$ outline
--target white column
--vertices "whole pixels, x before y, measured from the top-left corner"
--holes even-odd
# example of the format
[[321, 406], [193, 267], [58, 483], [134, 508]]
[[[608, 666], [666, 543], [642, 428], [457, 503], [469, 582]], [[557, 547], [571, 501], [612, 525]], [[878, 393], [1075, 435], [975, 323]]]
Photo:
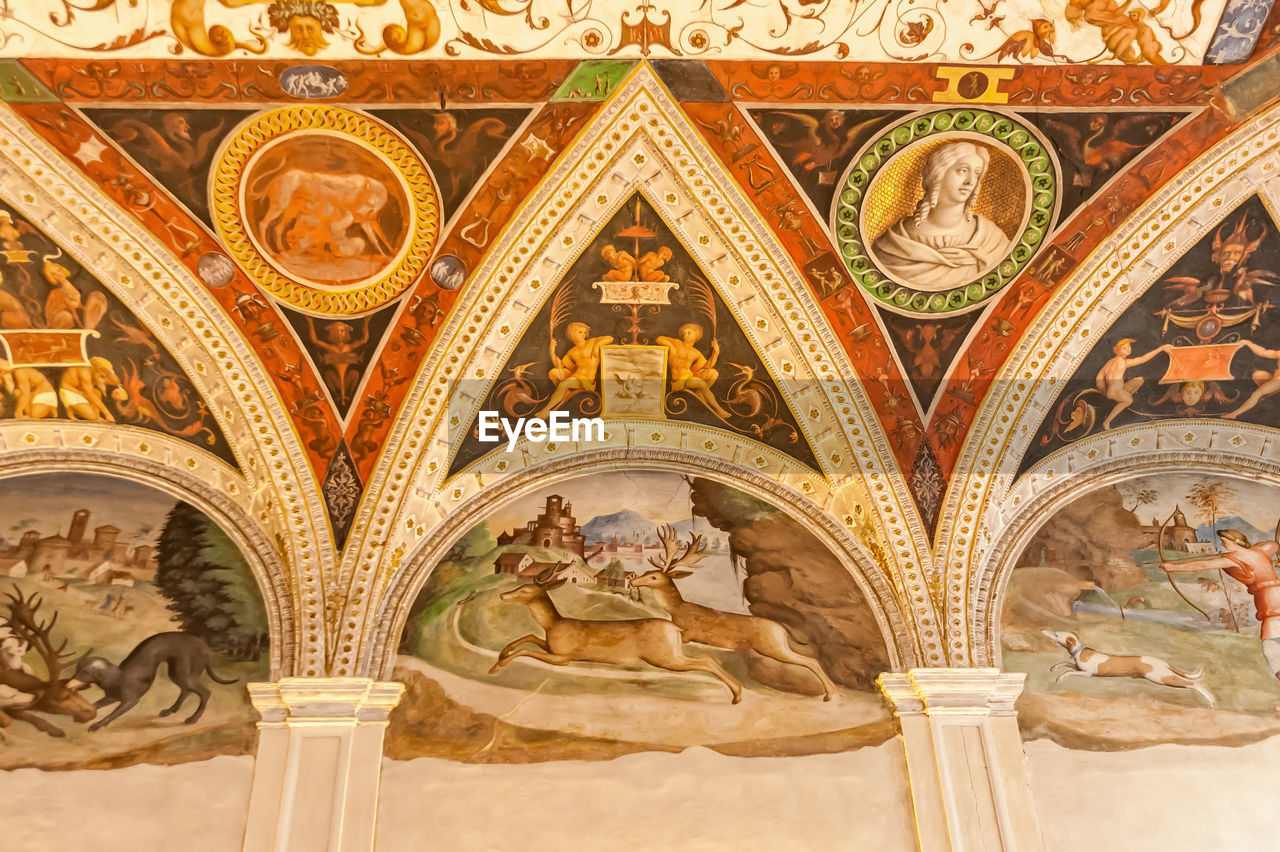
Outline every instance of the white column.
[[277, 682], [248, 684], [251, 700], [260, 714], [259, 737], [244, 846], [245, 852], [372, 852], [383, 742], [388, 715], [400, 699], [403, 685], [362, 678], [286, 678]]
[[907, 763], [920, 848], [925, 852], [1042, 852], [1043, 848], [1013, 703], [1021, 691], [1025, 675], [988, 668], [917, 668], [904, 673], [884, 673], [876, 680], [899, 720]]

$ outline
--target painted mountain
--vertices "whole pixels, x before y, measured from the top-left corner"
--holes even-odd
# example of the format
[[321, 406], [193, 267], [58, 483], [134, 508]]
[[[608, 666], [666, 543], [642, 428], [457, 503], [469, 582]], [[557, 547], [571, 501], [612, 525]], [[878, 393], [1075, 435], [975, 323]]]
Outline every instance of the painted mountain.
[[1216, 531], [1227, 529], [1235, 529], [1245, 534], [1251, 543], [1262, 541], [1271, 540], [1274, 534], [1272, 531], [1263, 531], [1237, 515], [1235, 515], [1218, 521], [1215, 525], [1201, 524], [1196, 527], [1197, 540], [1204, 542], [1211, 542], [1217, 545], [1218, 541]]
[[621, 541], [633, 541], [639, 538], [653, 538], [659, 524], [630, 509], [626, 509], [615, 513], [595, 516], [580, 528], [588, 544], [610, 541], [615, 535]]

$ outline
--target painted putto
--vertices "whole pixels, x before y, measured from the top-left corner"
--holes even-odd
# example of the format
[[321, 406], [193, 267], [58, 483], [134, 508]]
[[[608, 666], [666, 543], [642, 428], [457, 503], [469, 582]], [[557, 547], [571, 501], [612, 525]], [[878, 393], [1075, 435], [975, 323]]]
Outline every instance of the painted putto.
[[[684, 422], [725, 429], [772, 446], [816, 470], [817, 462], [777, 382], [702, 269], [646, 200], [637, 195], [606, 223], [534, 317], [492, 388], [478, 407], [512, 419], [524, 417], [545, 418], [555, 409], [575, 416]], [[456, 453], [451, 470], [459, 470], [493, 447], [477, 440], [474, 425]]]
[[121, 301], [16, 210], [0, 202], [0, 418], [28, 420], [62, 419], [128, 424], [175, 436], [235, 464], [229, 445], [207, 405], [172, 355]]
[[1023, 461], [1023, 468], [1078, 440], [1128, 425], [1161, 420], [1208, 417], [1271, 425], [1275, 422], [1280, 384], [1280, 331], [1275, 312], [1275, 289], [1280, 283], [1280, 233], [1268, 208], [1255, 195], [1226, 216], [1115, 321], [1058, 398]]

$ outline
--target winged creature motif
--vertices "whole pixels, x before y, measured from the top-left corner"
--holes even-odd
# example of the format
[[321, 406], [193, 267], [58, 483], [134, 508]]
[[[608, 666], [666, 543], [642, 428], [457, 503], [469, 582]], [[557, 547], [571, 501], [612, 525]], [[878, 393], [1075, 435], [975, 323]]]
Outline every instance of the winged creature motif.
[[503, 142], [510, 128], [504, 121], [492, 116], [483, 117], [460, 129], [457, 116], [449, 112], [436, 112], [430, 116], [430, 133], [425, 133], [407, 126], [403, 130], [418, 145], [425, 156], [437, 167], [436, 173], [441, 183], [445, 205], [452, 206], [459, 202], [475, 182], [484, 167], [484, 159], [479, 155], [484, 149]]
[[862, 130], [882, 119], [878, 116], [851, 123], [842, 110], [828, 110], [820, 117], [798, 112], [778, 110], [767, 113], [763, 118], [770, 137], [789, 159], [791, 166], [801, 173], [831, 173], [834, 164], [850, 153], [861, 138]]

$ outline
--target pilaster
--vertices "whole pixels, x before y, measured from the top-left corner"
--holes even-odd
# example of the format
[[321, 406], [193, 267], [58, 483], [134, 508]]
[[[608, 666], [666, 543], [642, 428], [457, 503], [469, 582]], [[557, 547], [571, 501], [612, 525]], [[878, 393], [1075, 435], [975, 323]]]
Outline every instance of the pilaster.
[[245, 852], [371, 852], [373, 845], [383, 740], [388, 716], [401, 697], [403, 685], [362, 678], [286, 678], [277, 682], [249, 684], [250, 699], [260, 714], [258, 746], [244, 846]]
[[1041, 852], [1043, 848], [1014, 708], [1026, 675], [989, 668], [917, 668], [904, 673], [884, 673], [876, 680], [899, 720], [907, 763], [920, 847], [923, 852], [991, 852]]

